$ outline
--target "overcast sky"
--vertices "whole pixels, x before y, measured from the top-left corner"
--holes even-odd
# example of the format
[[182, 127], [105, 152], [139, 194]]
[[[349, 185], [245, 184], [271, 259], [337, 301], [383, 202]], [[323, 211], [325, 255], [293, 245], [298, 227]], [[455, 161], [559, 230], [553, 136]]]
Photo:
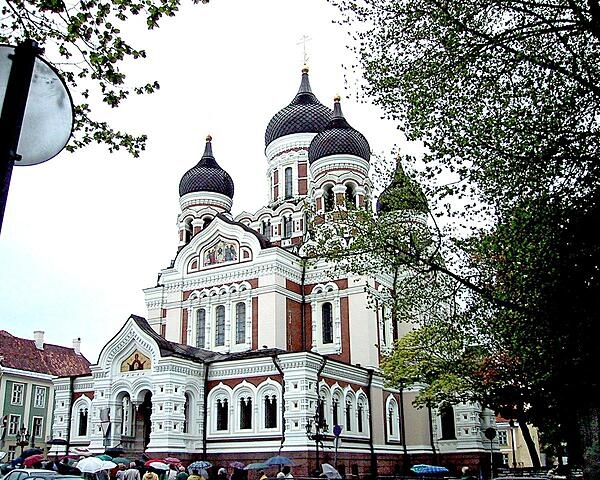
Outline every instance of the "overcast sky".
[[177, 250], [178, 187], [181, 176], [201, 158], [207, 133], [213, 136], [213, 153], [218, 163], [232, 176], [235, 186], [232, 212], [234, 216], [245, 210], [254, 212], [267, 202], [266, 160], [264, 154], [264, 132], [271, 117], [290, 102], [299, 88], [304, 51], [301, 39], [305, 34], [311, 88], [322, 103], [332, 107], [335, 94], [342, 94], [342, 109], [349, 123], [366, 136], [374, 153], [387, 154], [403, 139], [391, 122], [382, 120], [380, 111], [373, 106], [356, 103], [354, 89], [345, 89], [343, 65], [351, 65], [354, 59], [345, 47], [347, 34], [331, 21], [339, 12], [324, 0], [212, 0], [204, 6], [185, 1], [177, 17], [165, 19], [158, 30], [145, 33], [142, 18], [130, 23], [132, 44], [147, 49], [148, 58], [127, 68], [132, 80], [158, 80], [162, 87], [157, 94], [131, 99], [116, 111], [102, 112], [103, 117], [117, 127], [149, 135], [148, 149], [136, 160], [123, 153], [109, 154], [105, 147], [90, 147], [73, 154], [64, 151], [50, 161], [37, 165], [14, 168], [0, 241], [0, 327], [16, 336], [32, 339], [34, 330], [44, 330], [46, 342], [70, 346], [74, 338], [81, 337], [83, 354], [94, 364], [103, 345], [116, 333], [130, 314], [147, 315], [142, 289], [155, 285], [158, 272], [169, 265]]

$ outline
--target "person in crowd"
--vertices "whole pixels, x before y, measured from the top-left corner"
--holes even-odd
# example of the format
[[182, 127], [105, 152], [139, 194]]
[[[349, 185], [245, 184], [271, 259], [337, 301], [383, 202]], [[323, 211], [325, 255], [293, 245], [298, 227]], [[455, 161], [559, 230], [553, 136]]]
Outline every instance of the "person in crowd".
[[176, 480], [177, 474], [178, 473], [175, 464], [171, 464], [169, 465], [168, 476], [168, 480]]
[[191, 475], [189, 475], [187, 480], [202, 480], [203, 476], [202, 478], [199, 474], [199, 472], [197, 469], [193, 469]]
[[124, 480], [125, 464], [119, 463], [117, 469], [115, 476], [116, 480]]
[[217, 480], [229, 480], [228, 475], [227, 469], [223, 467], [222, 467], [218, 469], [217, 478]]
[[285, 474], [284, 475], [284, 478], [289, 478], [289, 479], [293, 478], [293, 475], [291, 473], [291, 467], [287, 465], [285, 466], [283, 466], [281, 473]]
[[142, 480], [158, 480], [159, 476], [155, 473], [150, 471], [148, 471], [143, 475]]
[[141, 480], [141, 476], [139, 471], [136, 467], [136, 463], [132, 461], [129, 465], [129, 468], [125, 470], [123, 476], [123, 480]]
[[264, 471], [265, 470], [260, 469], [257, 473], [257, 480], [268, 480], [268, 478]]
[[189, 475], [188, 474], [186, 471], [184, 466], [182, 465], [181, 464], [178, 468], [178, 472], [176, 478], [176, 480], [188, 480]]

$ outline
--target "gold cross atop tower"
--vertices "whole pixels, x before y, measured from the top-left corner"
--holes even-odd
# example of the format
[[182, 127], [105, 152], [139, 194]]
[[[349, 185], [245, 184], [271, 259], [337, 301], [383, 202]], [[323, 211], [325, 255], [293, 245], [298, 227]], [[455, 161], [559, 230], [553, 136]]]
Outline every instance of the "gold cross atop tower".
[[307, 55], [306, 42], [312, 39], [306, 35], [303, 35], [300, 39], [300, 41], [296, 44], [298, 45], [302, 44], [303, 46], [303, 65], [307, 65], [309, 56]]

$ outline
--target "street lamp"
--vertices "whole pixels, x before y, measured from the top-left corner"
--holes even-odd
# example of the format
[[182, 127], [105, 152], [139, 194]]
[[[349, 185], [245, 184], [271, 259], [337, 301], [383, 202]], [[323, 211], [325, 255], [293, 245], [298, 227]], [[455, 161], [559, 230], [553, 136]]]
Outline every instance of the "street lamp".
[[515, 444], [516, 440], [515, 431], [515, 425], [514, 420], [510, 419], [509, 423], [511, 435], [512, 457], [513, 461], [513, 468], [515, 471], [517, 466], [516, 457], [516, 453]]
[[24, 447], [28, 445], [30, 437], [30, 435], [26, 430], [25, 426], [22, 426], [22, 427], [19, 432], [18, 430], [15, 436], [16, 438], [16, 445], [21, 447], [21, 454], [22, 455]]
[[316, 451], [316, 465], [315, 472], [319, 472], [320, 467], [319, 444], [323, 447], [323, 440], [325, 437], [324, 432], [328, 432], [328, 426], [325, 419], [324, 410], [325, 403], [323, 398], [318, 397], [317, 403], [314, 415], [307, 418], [306, 429], [306, 434], [308, 438], [315, 441]]

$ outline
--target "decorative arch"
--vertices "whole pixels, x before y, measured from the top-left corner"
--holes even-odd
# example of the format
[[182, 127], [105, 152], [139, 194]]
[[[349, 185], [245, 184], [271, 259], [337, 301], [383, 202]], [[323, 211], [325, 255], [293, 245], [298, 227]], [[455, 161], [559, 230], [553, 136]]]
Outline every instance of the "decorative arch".
[[258, 409], [258, 419], [257, 430], [262, 431], [268, 431], [279, 430], [280, 425], [280, 416], [282, 401], [282, 392], [281, 385], [269, 378], [260, 384], [257, 389], [256, 402]]
[[389, 394], [386, 400], [385, 404], [386, 426], [386, 434], [388, 440], [399, 441], [401, 440], [400, 420], [399, 406], [398, 403], [393, 395]]
[[256, 400], [256, 388], [251, 384], [245, 381], [235, 387], [233, 391], [232, 404], [234, 411], [234, 426], [233, 430], [242, 433], [246, 432], [247, 433], [253, 432], [257, 429], [254, 420], [253, 422]]
[[231, 431], [231, 427], [232, 391], [230, 387], [221, 383], [209, 392], [207, 399], [207, 411], [208, 423], [207, 428], [213, 435], [226, 434]]
[[86, 396], [82, 394], [73, 404], [71, 410], [71, 430], [73, 438], [89, 438], [91, 431], [91, 423], [92, 401]]

